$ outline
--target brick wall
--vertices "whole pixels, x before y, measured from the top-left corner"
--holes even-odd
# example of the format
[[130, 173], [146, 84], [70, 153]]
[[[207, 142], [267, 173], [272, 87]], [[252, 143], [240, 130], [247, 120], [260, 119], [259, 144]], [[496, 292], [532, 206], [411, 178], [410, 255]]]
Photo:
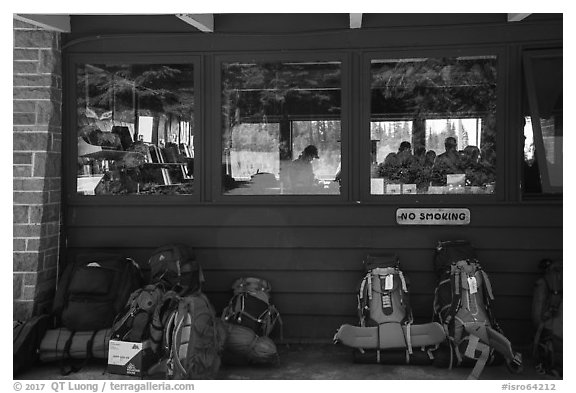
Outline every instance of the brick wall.
[[24, 319], [47, 310], [53, 297], [56, 282], [59, 246], [61, 195], [61, 115], [62, 90], [60, 34], [40, 29], [26, 23], [14, 20], [13, 79], [13, 293], [13, 319]]

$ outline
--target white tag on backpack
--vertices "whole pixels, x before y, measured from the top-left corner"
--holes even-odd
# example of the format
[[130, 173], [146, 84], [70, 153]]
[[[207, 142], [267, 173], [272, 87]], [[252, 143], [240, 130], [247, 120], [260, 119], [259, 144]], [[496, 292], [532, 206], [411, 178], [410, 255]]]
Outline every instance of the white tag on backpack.
[[390, 274], [385, 277], [385, 290], [391, 290], [393, 289], [394, 279], [393, 281], [394, 277], [392, 274]]
[[473, 275], [472, 277], [468, 277], [468, 285], [470, 294], [473, 294], [477, 292], [478, 291], [477, 282], [476, 278]]

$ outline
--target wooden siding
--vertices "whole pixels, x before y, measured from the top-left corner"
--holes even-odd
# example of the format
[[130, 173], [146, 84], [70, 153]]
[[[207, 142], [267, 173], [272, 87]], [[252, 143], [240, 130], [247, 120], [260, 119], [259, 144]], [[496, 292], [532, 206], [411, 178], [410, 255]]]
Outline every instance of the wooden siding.
[[362, 259], [368, 252], [395, 252], [400, 258], [402, 267], [411, 280], [412, 302], [417, 323], [430, 320], [436, 277], [431, 269], [436, 241], [451, 239], [468, 239], [477, 247], [480, 260], [492, 279], [496, 298], [495, 313], [506, 333], [519, 345], [528, 345], [530, 337], [530, 302], [539, 260], [545, 257], [562, 257], [562, 206], [538, 205], [504, 205], [471, 207], [471, 225], [464, 227], [426, 227], [398, 226], [395, 222], [395, 206], [341, 206], [337, 207], [305, 206], [234, 206], [206, 207], [141, 205], [133, 206], [76, 206], [69, 209], [67, 245], [71, 255], [96, 249], [109, 249], [133, 257], [146, 271], [146, 261], [154, 248], [168, 242], [183, 242], [195, 247], [198, 259], [206, 272], [206, 292], [220, 312], [231, 295], [230, 286], [235, 279], [242, 276], [256, 276], [268, 279], [274, 285], [273, 298], [283, 317], [285, 338], [291, 341], [330, 341], [335, 331], [342, 323], [355, 321], [356, 309], [355, 291], [362, 274]]

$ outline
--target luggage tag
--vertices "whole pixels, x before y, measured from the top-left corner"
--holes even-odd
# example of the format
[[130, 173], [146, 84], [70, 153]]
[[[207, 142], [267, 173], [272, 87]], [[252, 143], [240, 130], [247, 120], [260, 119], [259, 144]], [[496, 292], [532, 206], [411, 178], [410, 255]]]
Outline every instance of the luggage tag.
[[475, 277], [473, 276], [467, 278], [469, 290], [470, 294], [473, 294], [477, 292], [478, 290], [477, 281]]
[[390, 275], [385, 276], [385, 282], [384, 289], [387, 290], [392, 290], [394, 285], [394, 278], [393, 274], [388, 274]]

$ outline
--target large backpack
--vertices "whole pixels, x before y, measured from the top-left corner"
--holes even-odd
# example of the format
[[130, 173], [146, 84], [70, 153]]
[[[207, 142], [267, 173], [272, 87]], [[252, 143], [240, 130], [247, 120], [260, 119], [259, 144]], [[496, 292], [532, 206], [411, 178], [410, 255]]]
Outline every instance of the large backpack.
[[364, 261], [365, 274], [359, 285], [357, 298], [358, 304], [359, 327], [346, 324], [341, 326], [334, 337], [334, 341], [354, 348], [354, 361], [365, 363], [391, 363], [430, 364], [434, 358], [433, 352], [445, 338], [444, 331], [438, 323], [415, 325], [410, 304], [409, 293], [409, 281], [399, 266], [399, 258], [395, 255], [368, 255]]
[[38, 359], [38, 349], [41, 341], [46, 332], [51, 326], [52, 321], [48, 314], [42, 314], [31, 318], [25, 321], [13, 321], [13, 375], [15, 376], [19, 373], [33, 366]]
[[223, 358], [226, 364], [278, 364], [279, 358], [276, 345], [270, 336], [277, 323], [282, 327], [282, 321], [278, 311], [271, 301], [271, 284], [265, 279], [253, 277], [238, 278], [232, 285], [233, 295], [228, 304], [223, 311], [221, 317], [225, 324], [227, 331], [227, 336]]
[[61, 278], [54, 298], [53, 309], [57, 327], [63, 326], [72, 331], [94, 331], [111, 327], [117, 314], [123, 309], [131, 293], [142, 285], [142, 275], [138, 266], [132, 259], [112, 254], [92, 254], [78, 256], [76, 260], [66, 266]]
[[439, 242], [435, 252], [434, 266], [439, 278], [439, 282], [435, 290], [434, 305], [434, 318], [444, 326], [448, 339], [450, 354], [449, 366], [464, 366], [475, 365], [468, 379], [477, 379], [482, 371], [485, 365], [494, 363], [499, 356], [504, 358], [510, 370], [514, 372], [520, 372], [522, 368], [521, 354], [513, 351], [510, 341], [504, 336], [491, 311], [491, 303], [494, 297], [491, 283], [487, 273], [483, 270], [476, 256], [475, 250], [468, 241], [462, 240]]
[[269, 282], [264, 279], [251, 277], [237, 279], [232, 285], [233, 295], [228, 304], [224, 309], [221, 316], [224, 321], [227, 322], [244, 326], [253, 330], [257, 336], [270, 336], [277, 323], [282, 324], [281, 318], [279, 313], [275, 306], [271, 303], [271, 292], [272, 288]]
[[399, 258], [395, 255], [368, 255], [364, 262], [366, 273], [360, 284], [358, 295], [358, 310], [360, 321], [360, 326], [375, 326], [385, 323], [394, 322], [402, 324], [409, 324], [413, 322], [413, 317], [410, 305], [408, 288], [409, 282], [399, 267]]
[[147, 340], [151, 340], [157, 344], [160, 342], [162, 334], [162, 326], [152, 329], [156, 326], [152, 324], [154, 312], [160, 305], [166, 292], [162, 284], [150, 284], [138, 289], [132, 293], [123, 311], [117, 315], [116, 319], [112, 328], [112, 339], [131, 342], [142, 342]]
[[165, 294], [162, 304], [156, 308], [154, 319], [155, 323], [163, 326], [163, 335], [161, 349], [162, 358], [159, 362], [148, 370], [148, 374], [170, 379], [215, 379], [221, 363], [220, 356], [225, 339], [225, 332], [223, 324], [216, 316], [213, 308], [207, 297], [202, 292], [196, 292], [182, 297], [177, 295], [174, 291], [170, 291]]
[[534, 290], [532, 306], [532, 319], [536, 332], [534, 336], [533, 353], [537, 370], [544, 374], [549, 374], [558, 377], [562, 376], [563, 363], [562, 359], [563, 351], [563, 269], [561, 260], [554, 261], [549, 259], [544, 259], [539, 263], [543, 274], [536, 282]]
[[171, 289], [182, 295], [200, 290], [204, 280], [203, 273], [201, 267], [195, 258], [195, 254], [193, 249], [186, 245], [178, 243], [164, 245], [155, 249], [149, 259], [150, 279], [150, 283], [162, 283], [167, 289]]

